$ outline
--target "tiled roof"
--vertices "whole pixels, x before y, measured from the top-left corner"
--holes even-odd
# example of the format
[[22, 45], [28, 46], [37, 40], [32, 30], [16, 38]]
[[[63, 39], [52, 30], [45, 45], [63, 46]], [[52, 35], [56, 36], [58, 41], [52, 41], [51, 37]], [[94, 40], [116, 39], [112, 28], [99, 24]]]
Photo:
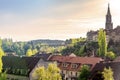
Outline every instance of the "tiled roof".
[[108, 62], [106, 63], [97, 63], [91, 72], [91, 76], [89, 77], [94, 77], [94, 75], [96, 72], [97, 71], [102, 72], [105, 67], [108, 67], [106, 68], [111, 67], [113, 71], [114, 76], [113, 74], [114, 78], [114, 80], [120, 80], [120, 62]]
[[[101, 58], [93, 57], [75, 57], [65, 56], [56, 55], [52, 56], [49, 60], [54, 61], [58, 61], [56, 62], [60, 63], [58, 66], [60, 69], [65, 70], [77, 71], [80, 70], [81, 65], [86, 64], [91, 65], [91, 68], [93, 68], [93, 66], [97, 63], [99, 63], [102, 59]], [[72, 64], [78, 64], [78, 67], [76, 68], [72, 68], [72, 66], [71, 68]], [[63, 67], [63, 63], [67, 63], [69, 65], [67, 67]]]
[[120, 56], [119, 56], [113, 61], [117, 62], [120, 62]]
[[57, 55], [53, 55], [49, 60], [57, 61], [62, 62], [75, 63], [79, 63], [84, 64], [91, 63], [92, 64], [100, 62], [102, 59], [97, 57], [77, 57], [65, 56]]
[[38, 57], [43, 59], [46, 60], [48, 59], [50, 55], [53, 55], [51, 53], [47, 54], [48, 53], [42, 53], [38, 52], [37, 54], [33, 55], [33, 57]]
[[8, 68], [13, 69], [11, 68], [16, 69], [25, 69], [29, 70], [28, 75], [30, 71], [31, 73], [32, 68], [33, 69], [40, 59], [41, 58], [31, 57], [23, 57], [9, 56], [5, 56], [3, 58], [2, 56], [3, 66], [4, 69]]

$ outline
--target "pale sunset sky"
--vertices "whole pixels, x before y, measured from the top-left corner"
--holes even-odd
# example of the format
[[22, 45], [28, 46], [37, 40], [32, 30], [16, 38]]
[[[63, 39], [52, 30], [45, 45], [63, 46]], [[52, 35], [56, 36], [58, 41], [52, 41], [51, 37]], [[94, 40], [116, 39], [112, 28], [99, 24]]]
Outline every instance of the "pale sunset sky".
[[39, 39], [58, 39], [63, 40], [71, 38], [86, 37], [86, 35], [87, 31], [94, 30], [96, 30], [100, 28], [104, 28], [105, 24], [105, 17], [107, 10], [108, 3], [110, 3], [110, 7], [113, 20], [114, 28], [118, 25], [120, 25], [120, 0], [0, 0], [0, 34], [1, 38], [11, 38], [16, 41], [25, 41]]

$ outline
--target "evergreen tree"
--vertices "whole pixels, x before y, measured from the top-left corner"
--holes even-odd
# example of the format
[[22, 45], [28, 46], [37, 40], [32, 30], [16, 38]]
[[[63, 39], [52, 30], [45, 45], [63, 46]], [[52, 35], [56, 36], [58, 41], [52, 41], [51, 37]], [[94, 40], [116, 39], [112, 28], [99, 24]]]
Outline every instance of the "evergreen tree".
[[98, 36], [98, 39], [99, 51], [98, 50], [99, 54], [98, 52], [99, 56], [104, 57], [105, 57], [107, 52], [107, 48], [106, 35], [105, 31], [102, 30], [104, 29], [100, 29]]

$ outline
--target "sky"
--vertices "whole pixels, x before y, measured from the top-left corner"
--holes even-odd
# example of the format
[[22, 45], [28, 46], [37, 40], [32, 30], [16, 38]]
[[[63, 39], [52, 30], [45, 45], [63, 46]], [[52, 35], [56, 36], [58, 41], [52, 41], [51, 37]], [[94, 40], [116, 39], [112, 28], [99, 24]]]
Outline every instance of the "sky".
[[110, 7], [113, 20], [114, 28], [118, 25], [120, 24], [120, 4], [120, 0], [0, 0], [0, 37], [3, 38], [11, 38], [15, 41], [25, 41], [39, 39], [56, 39], [65, 40], [71, 38], [73, 38], [86, 37], [86, 33], [91, 30], [97, 30], [100, 28], [104, 28], [105, 26], [105, 17], [107, 10], [108, 3], [110, 3]]

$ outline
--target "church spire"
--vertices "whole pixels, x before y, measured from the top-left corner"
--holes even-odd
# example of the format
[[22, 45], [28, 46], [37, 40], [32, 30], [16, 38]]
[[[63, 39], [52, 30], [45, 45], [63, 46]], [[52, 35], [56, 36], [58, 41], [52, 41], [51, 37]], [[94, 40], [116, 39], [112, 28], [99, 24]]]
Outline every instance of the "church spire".
[[110, 11], [110, 5], [108, 3], [108, 8], [106, 17], [106, 21], [105, 28], [106, 30], [110, 30], [113, 29], [112, 17]]
[[110, 7], [108, 2], [108, 8], [107, 15], [111, 15], [110, 11]]

